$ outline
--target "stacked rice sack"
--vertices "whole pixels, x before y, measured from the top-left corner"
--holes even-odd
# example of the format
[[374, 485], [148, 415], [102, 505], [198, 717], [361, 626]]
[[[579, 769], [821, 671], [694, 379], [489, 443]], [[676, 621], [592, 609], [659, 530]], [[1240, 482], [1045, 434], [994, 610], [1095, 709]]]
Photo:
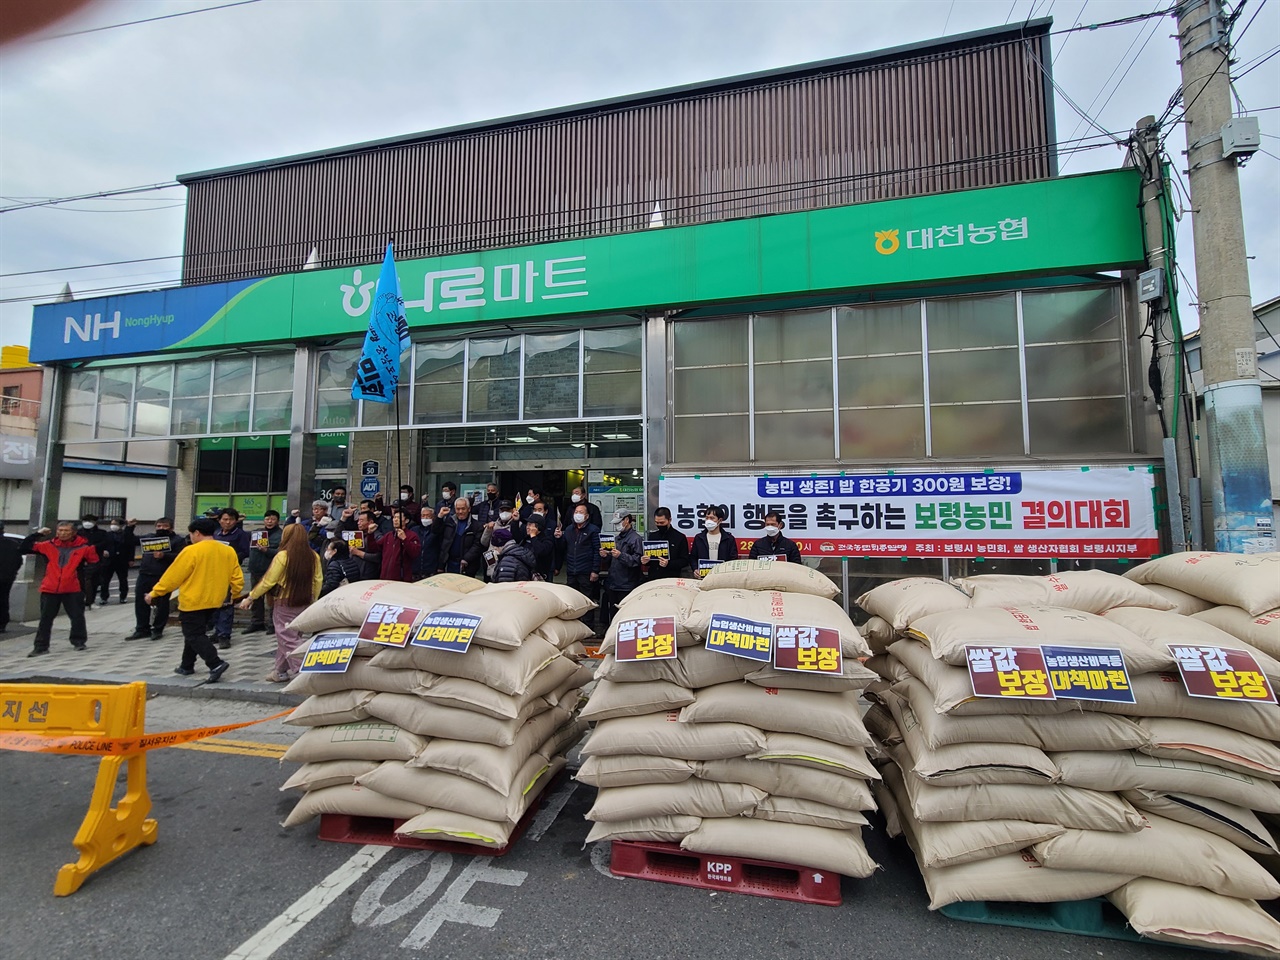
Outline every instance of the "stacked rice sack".
[[[1249, 649], [1275, 687], [1280, 677], [1280, 661], [1175, 610], [1179, 598], [1098, 570], [1039, 577], [986, 576], [954, 581], [904, 580], [882, 585], [859, 598], [858, 604], [892, 631], [868, 665], [883, 678], [867, 690], [875, 705], [865, 719], [887, 757], [876, 794], [892, 835], [904, 834], [920, 865], [933, 910], [963, 900], [1051, 902], [1109, 896], [1138, 932], [1153, 938], [1269, 956], [1280, 956], [1280, 926], [1254, 902], [1280, 897], [1280, 883], [1257, 861], [1280, 853], [1260, 815], [1280, 814], [1280, 707], [1187, 696], [1167, 643], [1185, 642]], [[1050, 701], [974, 697], [964, 646], [1041, 646], [1120, 648], [1137, 703], [1061, 699]]]
[[466, 653], [416, 647], [396, 648], [361, 642], [345, 674], [301, 674], [285, 690], [309, 695], [286, 722], [309, 727], [283, 758], [305, 764], [283, 786], [307, 791], [284, 823], [291, 827], [324, 812], [405, 820], [396, 832], [423, 838], [453, 840], [496, 849], [505, 846], [524, 814], [565, 764], [565, 754], [581, 737], [587, 725], [577, 717], [581, 688], [591, 680], [591, 671], [579, 662], [582, 641], [592, 633], [576, 619], [594, 605], [574, 589], [547, 583], [482, 584], [469, 578], [445, 576], [410, 584], [369, 580], [344, 586], [306, 610], [293, 624], [303, 633], [358, 629], [372, 604], [382, 603], [481, 616], [475, 637]]
[[[581, 751], [586, 760], [576, 777], [600, 790], [587, 818], [595, 822], [587, 840], [635, 840], [673, 842], [690, 852], [773, 860], [856, 877], [867, 877], [876, 867], [860, 838], [866, 810], [875, 808], [867, 781], [878, 776], [866, 753], [872, 742], [861, 720], [860, 690], [876, 678], [855, 659], [869, 653], [845, 612], [831, 599], [838, 591], [826, 576], [800, 565], [746, 560], [721, 563], [702, 581], [671, 579], [647, 583], [636, 589], [621, 605], [600, 649], [606, 654], [596, 674], [599, 679], [582, 716], [597, 724]], [[719, 613], [761, 622], [835, 627], [841, 634], [843, 673], [812, 676], [709, 650], [704, 643], [712, 616]], [[663, 616], [675, 617], [677, 658], [623, 663], [614, 658], [620, 621]]]

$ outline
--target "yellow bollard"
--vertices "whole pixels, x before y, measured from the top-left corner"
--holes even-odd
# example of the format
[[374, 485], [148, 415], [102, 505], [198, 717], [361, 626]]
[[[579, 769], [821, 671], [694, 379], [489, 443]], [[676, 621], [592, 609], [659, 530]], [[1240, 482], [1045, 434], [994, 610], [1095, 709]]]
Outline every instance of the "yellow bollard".
[[[94, 754], [93, 742], [143, 737], [145, 724], [146, 683], [136, 682], [120, 685], [0, 684], [0, 730], [83, 738], [87, 755]], [[58, 897], [74, 893], [91, 873], [138, 846], [156, 842], [158, 822], [147, 817], [152, 804], [146, 785], [146, 759], [144, 751], [126, 755], [102, 757], [87, 814], [73, 841], [80, 854], [78, 861], [64, 865], [59, 871], [53, 889]], [[126, 765], [126, 792], [117, 805], [111, 805], [121, 764]]]

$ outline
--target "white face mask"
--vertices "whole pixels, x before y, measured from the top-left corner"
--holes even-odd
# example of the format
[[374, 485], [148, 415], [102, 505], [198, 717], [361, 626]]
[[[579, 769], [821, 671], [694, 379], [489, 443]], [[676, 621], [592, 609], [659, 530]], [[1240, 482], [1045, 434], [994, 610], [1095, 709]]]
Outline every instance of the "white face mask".
[[770, 525], [765, 527], [764, 530], [765, 534], [770, 537], [778, 536], [780, 533], [780, 527]]
[[81, 525], [83, 529], [92, 529], [95, 527], [95, 523], [91, 522], [85, 522]]
[[442, 498], [447, 501], [453, 499], [453, 493], [448, 491], [442, 491]]
[[111, 532], [117, 532], [122, 528], [117, 524], [111, 524], [109, 528]]
[[573, 494], [571, 498], [573, 503], [577, 503], [581, 502], [581, 496], [577, 494]]
[[499, 518], [501, 522], [505, 524], [511, 520], [512, 514], [510, 511], [503, 511], [499, 513]]
[[704, 524], [708, 530], [715, 530], [719, 525], [719, 521], [709, 517], [704, 519]]
[[574, 522], [580, 524], [585, 523], [587, 516], [585, 513], [574, 513]]

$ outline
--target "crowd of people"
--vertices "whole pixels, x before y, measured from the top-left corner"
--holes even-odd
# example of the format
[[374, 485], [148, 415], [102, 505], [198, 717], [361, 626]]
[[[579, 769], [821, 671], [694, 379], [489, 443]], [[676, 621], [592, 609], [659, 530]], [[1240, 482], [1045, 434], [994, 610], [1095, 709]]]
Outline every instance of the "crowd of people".
[[[118, 581], [119, 603], [127, 602], [129, 567], [142, 547], [134, 600], [137, 625], [125, 640], [162, 638], [176, 591], [184, 648], [176, 674], [193, 676], [197, 657], [209, 668], [209, 682], [216, 682], [229, 666], [219, 651], [231, 647], [236, 604], [250, 615], [243, 633], [273, 633], [278, 649], [268, 681], [285, 683], [300, 667], [292, 652], [300, 639], [288, 626], [307, 606], [346, 583], [375, 579], [412, 582], [444, 572], [504, 582], [560, 579], [601, 605], [597, 616], [586, 622], [603, 636], [619, 603], [643, 581], [697, 575], [711, 565], [738, 557], [743, 546], [726, 526], [727, 509], [708, 505], [699, 531], [692, 541], [673, 527], [670, 509], [658, 506], [643, 538], [629, 509], [615, 510], [606, 536], [602, 512], [579, 486], [560, 510], [535, 488], [514, 500], [503, 498], [494, 482], [473, 502], [446, 481], [434, 506], [418, 500], [408, 484], [389, 505], [380, 497], [349, 504], [344, 486], [311, 504], [308, 517], [294, 509], [283, 522], [278, 511], [268, 510], [251, 534], [239, 512], [227, 506], [190, 522], [185, 539], [177, 534], [171, 517], [157, 520], [154, 534], [137, 536], [137, 520], [111, 519], [104, 530], [93, 515], [38, 530], [16, 546], [0, 532], [0, 634], [8, 625], [8, 593], [25, 553], [42, 555], [48, 563], [40, 588], [40, 617], [30, 657], [48, 654], [52, 625], [60, 609], [71, 621], [70, 642], [77, 651], [87, 649], [86, 608], [107, 604], [112, 580]], [[764, 535], [751, 544], [747, 555], [800, 563], [798, 545], [782, 534], [783, 517], [773, 512], [764, 517]]]

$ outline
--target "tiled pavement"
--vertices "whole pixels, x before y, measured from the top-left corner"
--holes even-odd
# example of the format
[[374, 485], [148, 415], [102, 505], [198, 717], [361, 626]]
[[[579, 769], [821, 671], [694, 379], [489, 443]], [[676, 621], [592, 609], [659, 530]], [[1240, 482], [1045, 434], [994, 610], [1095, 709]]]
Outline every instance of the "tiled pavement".
[[86, 651], [76, 651], [69, 643], [69, 620], [61, 612], [54, 624], [49, 655], [29, 659], [35, 623], [11, 623], [7, 632], [0, 635], [0, 680], [25, 680], [117, 682], [145, 680], [151, 693], [185, 696], [228, 698], [276, 703], [296, 703], [300, 699], [281, 693], [283, 685], [266, 682], [263, 678], [272, 671], [276, 638], [259, 633], [242, 635], [247, 615], [239, 612], [230, 650], [219, 651], [231, 666], [218, 683], [207, 684], [207, 669], [198, 660], [194, 677], [182, 677], [173, 673], [180, 660], [183, 639], [175, 617], [160, 640], [124, 640], [134, 629], [133, 593], [125, 604], [118, 604], [114, 589], [110, 605], [86, 611], [88, 638]]

